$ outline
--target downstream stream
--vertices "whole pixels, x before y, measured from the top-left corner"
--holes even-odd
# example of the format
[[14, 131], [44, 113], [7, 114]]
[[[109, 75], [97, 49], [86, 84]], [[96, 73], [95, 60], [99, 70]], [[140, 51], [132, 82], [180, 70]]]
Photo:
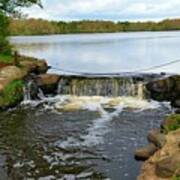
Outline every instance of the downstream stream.
[[0, 116], [0, 172], [2, 180], [9, 179], [15, 180], [24, 179], [37, 179], [41, 180], [62, 179], [66, 180], [85, 179], [97, 179], [128, 180], [135, 179], [139, 173], [141, 163], [134, 160], [134, 153], [135, 149], [146, 144], [146, 137], [148, 130], [159, 126], [165, 115], [170, 111], [167, 104], [144, 100], [134, 97], [119, 97], [115, 98], [99, 97], [82, 97], [62, 95], [51, 98], [45, 98], [40, 101], [26, 101], [18, 107], [7, 112], [2, 112]]

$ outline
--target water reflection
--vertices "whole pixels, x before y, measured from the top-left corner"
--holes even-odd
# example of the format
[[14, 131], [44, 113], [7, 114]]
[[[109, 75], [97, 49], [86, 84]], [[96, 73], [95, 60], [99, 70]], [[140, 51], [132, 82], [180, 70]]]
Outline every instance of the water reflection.
[[[86, 72], [101, 73], [124, 72], [129, 72], [165, 63], [180, 58], [180, 53], [179, 49], [180, 43], [179, 39], [180, 37], [180, 32], [178, 31], [176, 32], [152, 32], [130, 33], [99, 34], [73, 35], [60, 35], [48, 36], [18, 37], [12, 37], [11, 41], [22, 54], [43, 58], [47, 59], [49, 64], [53, 66], [69, 70], [75, 71]], [[153, 72], [163, 72], [180, 73], [180, 63], [178, 64], [170, 65], [170, 66], [154, 70]]]

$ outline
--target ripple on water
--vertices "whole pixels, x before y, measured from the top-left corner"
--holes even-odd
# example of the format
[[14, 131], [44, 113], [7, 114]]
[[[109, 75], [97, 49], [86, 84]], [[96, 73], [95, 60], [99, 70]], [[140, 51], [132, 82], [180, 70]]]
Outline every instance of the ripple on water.
[[[72, 178], [77, 179], [103, 179], [110, 178], [119, 180], [120, 176], [122, 180], [135, 179], [139, 170], [140, 164], [133, 159], [133, 151], [138, 147], [146, 143], [146, 135], [148, 130], [159, 125], [161, 121], [169, 110], [162, 104], [155, 102], [147, 101], [140, 99], [127, 98], [83, 97], [59, 96], [55, 98], [44, 99], [35, 105], [31, 106], [31, 104], [15, 109], [10, 112], [2, 112], [0, 118], [0, 136], [1, 144], [0, 148], [1, 152], [6, 154], [6, 158], [4, 165], [8, 172], [8, 176], [15, 179], [28, 178], [43, 179], [68, 179]], [[64, 111], [63, 107], [67, 108], [68, 104], [75, 105], [78, 100], [78, 108]]]

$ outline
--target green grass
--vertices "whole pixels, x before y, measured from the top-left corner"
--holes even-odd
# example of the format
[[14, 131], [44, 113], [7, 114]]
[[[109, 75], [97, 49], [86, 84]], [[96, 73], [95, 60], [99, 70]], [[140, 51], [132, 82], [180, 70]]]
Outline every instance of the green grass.
[[168, 122], [166, 126], [165, 125], [165, 129], [167, 132], [174, 131], [180, 128], [180, 114], [173, 114], [175, 115], [171, 115], [166, 118], [166, 122]]
[[13, 56], [10, 55], [0, 54], [0, 63], [3, 62], [1, 63], [9, 64], [13, 62]]
[[173, 180], [180, 180], [180, 176], [176, 176], [171, 179]]
[[23, 96], [23, 88], [24, 84], [22, 80], [15, 80], [13, 81], [9, 84], [8, 84], [0, 95], [0, 107], [4, 107], [11, 106], [15, 105], [22, 100]]

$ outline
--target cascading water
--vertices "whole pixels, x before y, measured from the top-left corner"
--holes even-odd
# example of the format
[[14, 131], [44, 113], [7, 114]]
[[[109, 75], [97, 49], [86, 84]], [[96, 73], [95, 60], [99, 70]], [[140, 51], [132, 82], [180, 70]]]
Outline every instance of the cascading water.
[[30, 102], [32, 100], [39, 100], [37, 99], [41, 100], [45, 98], [45, 96], [43, 92], [36, 84], [34, 80], [30, 80], [26, 82], [24, 87], [23, 90], [24, 94], [24, 98], [23, 102]]
[[102, 96], [111, 97], [128, 96], [142, 98], [142, 99], [147, 97], [147, 92], [144, 85], [145, 81], [146, 80], [140, 79], [135, 78], [137, 77], [62, 77], [59, 83], [58, 94], [66, 94], [78, 96]]

